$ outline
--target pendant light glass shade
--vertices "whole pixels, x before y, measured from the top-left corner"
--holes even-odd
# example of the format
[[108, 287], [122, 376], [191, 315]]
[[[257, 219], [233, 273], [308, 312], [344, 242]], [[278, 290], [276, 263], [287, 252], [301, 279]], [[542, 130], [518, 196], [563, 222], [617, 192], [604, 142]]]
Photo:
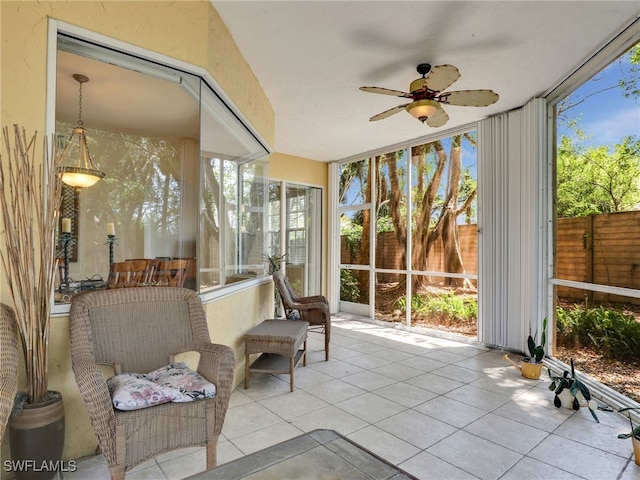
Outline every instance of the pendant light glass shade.
[[413, 102], [406, 106], [406, 110], [413, 116], [419, 120], [424, 123], [428, 118], [436, 112], [438, 108], [438, 104], [435, 100], [424, 99], [422, 100], [417, 100]]
[[[74, 73], [73, 78], [80, 83], [79, 104], [79, 115], [77, 125], [73, 128], [72, 133], [60, 157], [60, 163], [59, 172], [62, 182], [76, 188], [84, 188], [92, 186], [105, 176], [105, 174], [93, 166], [86, 139], [86, 130], [83, 126], [81, 117], [82, 109], [82, 84], [89, 81], [88, 77]], [[74, 161], [70, 160], [73, 158], [77, 159]]]

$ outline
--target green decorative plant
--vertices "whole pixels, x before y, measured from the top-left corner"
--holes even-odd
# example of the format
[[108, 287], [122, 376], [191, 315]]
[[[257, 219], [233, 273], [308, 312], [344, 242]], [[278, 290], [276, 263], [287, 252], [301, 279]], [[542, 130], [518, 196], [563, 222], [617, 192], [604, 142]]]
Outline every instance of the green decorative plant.
[[[631, 415], [628, 416], [631, 428], [631, 431], [627, 433], [623, 433], [618, 435], [618, 439], [627, 439], [633, 437], [640, 441], [640, 425], [634, 427]], [[626, 407], [618, 410], [620, 413], [632, 410], [640, 410], [640, 407]]]
[[277, 271], [280, 271], [282, 262], [286, 260], [288, 253], [283, 253], [285, 254], [279, 255], [275, 254], [271, 255], [264, 254], [263, 257], [267, 264], [267, 270], [269, 275], [271, 275]]
[[566, 392], [572, 397], [572, 408], [575, 410], [586, 406], [589, 410], [593, 418], [599, 423], [599, 420], [595, 412], [597, 408], [597, 402], [591, 396], [588, 388], [584, 383], [577, 379], [575, 372], [573, 358], [570, 361], [571, 371], [564, 370], [561, 376], [554, 375], [552, 371], [548, 368], [549, 377], [552, 383], [549, 386], [549, 390], [554, 391], [554, 405], [559, 408], [563, 405], [560, 395]]
[[528, 337], [527, 344], [530, 355], [529, 359], [530, 363], [541, 363], [543, 358], [544, 358], [545, 352], [544, 348], [546, 344], [546, 340], [547, 318], [545, 317], [543, 321], [541, 340], [540, 344], [536, 346], [537, 340], [537, 330], [533, 337], [530, 332]]
[[[285, 253], [281, 255], [273, 254], [271, 255], [263, 254], [263, 257], [267, 264], [267, 270], [269, 275], [281, 270], [282, 262], [286, 260], [288, 253]], [[274, 289], [274, 317], [279, 318], [281, 313], [280, 309], [281, 305], [280, 295], [277, 289]]]

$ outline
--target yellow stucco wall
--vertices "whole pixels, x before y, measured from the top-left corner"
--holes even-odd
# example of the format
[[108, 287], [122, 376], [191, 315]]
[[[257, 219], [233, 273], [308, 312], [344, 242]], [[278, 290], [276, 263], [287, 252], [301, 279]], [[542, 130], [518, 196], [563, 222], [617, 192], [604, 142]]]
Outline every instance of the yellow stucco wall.
[[269, 172], [270, 177], [272, 178], [323, 187], [327, 190], [328, 176], [328, 165], [327, 163], [276, 152], [270, 155]]
[[[272, 145], [274, 133], [274, 111], [249, 66], [243, 58], [210, 1], [143, 2], [120, 2], [64, 1], [46, 2], [2, 0], [0, 4], [0, 111], [1, 125], [20, 124], [28, 132], [39, 131], [41, 139], [45, 131], [48, 19], [52, 18], [207, 69], [263, 138]], [[51, 324], [50, 357], [50, 388], [61, 391], [65, 401], [67, 435], [63, 455], [65, 460], [92, 454], [97, 445], [71, 372], [68, 333], [68, 317], [54, 317]], [[264, 284], [220, 299], [206, 306], [209, 325], [214, 341], [233, 346], [238, 357], [237, 372], [243, 372], [244, 349], [241, 340], [241, 334], [271, 314], [273, 293], [271, 284]], [[0, 301], [11, 304], [4, 281], [0, 280]], [[6, 440], [1, 449], [2, 459], [8, 458], [8, 448]]]
[[45, 79], [48, 18], [55, 18], [70, 24], [207, 69], [267, 142], [273, 145], [274, 129], [274, 112], [267, 98], [246, 61], [245, 61], [221, 19], [208, 1], [189, 1], [165, 2], [157, 1], [123, 2], [63, 1], [45, 2], [4, 0], [0, 2], [2, 43], [1, 60], [1, 111], [2, 125], [18, 123], [30, 130], [44, 131], [46, 88]]

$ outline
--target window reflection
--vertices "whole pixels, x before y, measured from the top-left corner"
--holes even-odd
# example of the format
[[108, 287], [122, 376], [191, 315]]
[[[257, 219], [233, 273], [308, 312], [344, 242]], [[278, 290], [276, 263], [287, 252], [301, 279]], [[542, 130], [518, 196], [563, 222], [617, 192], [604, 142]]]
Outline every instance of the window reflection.
[[[92, 187], [78, 191], [72, 213], [75, 245], [69, 267], [70, 287], [56, 297], [57, 301], [69, 301], [78, 291], [106, 286], [112, 264], [131, 259], [161, 260], [191, 259], [184, 286], [201, 292], [233, 282], [264, 275], [263, 263], [268, 162], [267, 151], [202, 79], [189, 74], [66, 37], [59, 41], [56, 104], [56, 132], [61, 144], [74, 125], [77, 101], [69, 101], [67, 71], [81, 71], [91, 75], [93, 98], [84, 98], [88, 142], [93, 160], [107, 176]], [[116, 238], [113, 244], [113, 259], [109, 254], [107, 224], [113, 224]]]

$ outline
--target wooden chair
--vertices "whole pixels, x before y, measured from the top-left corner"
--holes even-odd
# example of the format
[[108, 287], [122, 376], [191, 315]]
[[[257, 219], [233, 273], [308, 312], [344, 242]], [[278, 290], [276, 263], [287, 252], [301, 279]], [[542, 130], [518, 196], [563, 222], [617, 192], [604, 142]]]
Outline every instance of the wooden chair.
[[325, 360], [329, 360], [329, 348], [331, 328], [331, 320], [328, 301], [324, 296], [320, 295], [304, 297], [297, 296], [291, 287], [287, 278], [283, 272], [279, 271], [273, 273], [274, 284], [280, 295], [287, 318], [291, 318], [292, 314], [297, 311], [301, 320], [309, 322], [311, 328], [319, 326], [324, 333], [325, 345]]
[[126, 288], [142, 286], [146, 286], [150, 284], [153, 274], [153, 268], [147, 259], [131, 259], [123, 262], [115, 262], [111, 267], [107, 284], [109, 288]]
[[0, 304], [0, 445], [4, 436], [5, 428], [13, 408], [15, 396], [17, 391], [18, 377], [18, 348], [19, 340], [16, 321], [13, 309], [6, 304]]
[[157, 265], [157, 269], [154, 275], [154, 285], [165, 286], [183, 287], [190, 262], [188, 259], [174, 259], [172, 260], [167, 260], [159, 261]]
[[[197, 294], [191, 290], [172, 287], [139, 287], [86, 292], [75, 297], [71, 306], [69, 322], [72, 368], [101, 450], [107, 462], [113, 480], [123, 480], [126, 471], [161, 452], [192, 446], [206, 446], [207, 469], [213, 468], [217, 462], [217, 443], [224, 421], [233, 385], [235, 358], [233, 350], [227, 346], [211, 343], [204, 310]], [[120, 367], [122, 372], [147, 373], [170, 363], [176, 355], [191, 351], [200, 352], [200, 358], [197, 371], [218, 389], [215, 397], [184, 403], [172, 402], [132, 411], [122, 411], [114, 409], [107, 385], [99, 366], [103, 364]]]

